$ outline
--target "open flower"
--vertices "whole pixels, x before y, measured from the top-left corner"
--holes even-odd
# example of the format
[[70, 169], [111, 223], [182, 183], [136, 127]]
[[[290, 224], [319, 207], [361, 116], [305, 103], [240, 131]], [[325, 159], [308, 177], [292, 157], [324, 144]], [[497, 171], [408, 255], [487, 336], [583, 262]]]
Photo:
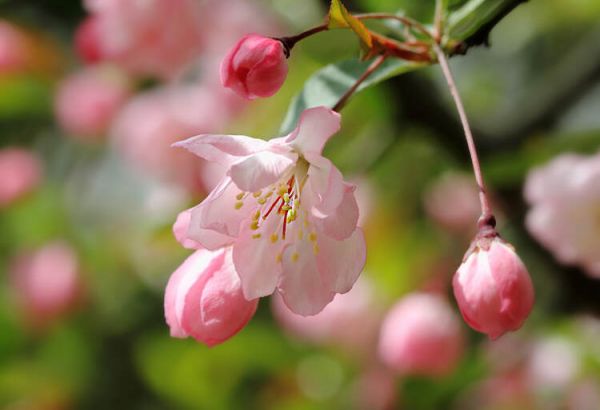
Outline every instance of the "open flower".
[[345, 182], [339, 170], [320, 154], [326, 142], [340, 127], [340, 115], [324, 107], [317, 107], [304, 111], [296, 129], [287, 136], [266, 141], [243, 136], [227, 135], [200, 135], [175, 144], [185, 148], [201, 157], [224, 165], [227, 169], [226, 176], [202, 203], [192, 209], [186, 237], [209, 249], [232, 245], [234, 264], [241, 279], [244, 296], [249, 300], [268, 295], [278, 290], [291, 310], [302, 315], [315, 315], [334, 298], [335, 293], [344, 293], [350, 290], [364, 266], [366, 253], [362, 230], [357, 228], [358, 208], [354, 195], [354, 186]]

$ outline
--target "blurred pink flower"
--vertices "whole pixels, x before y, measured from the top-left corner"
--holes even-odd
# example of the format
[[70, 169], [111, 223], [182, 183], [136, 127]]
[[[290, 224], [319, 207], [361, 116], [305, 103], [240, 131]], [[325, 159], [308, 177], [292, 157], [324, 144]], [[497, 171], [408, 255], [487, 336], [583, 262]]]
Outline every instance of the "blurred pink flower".
[[77, 53], [85, 63], [92, 64], [99, 62], [104, 58], [100, 42], [100, 35], [98, 23], [98, 18], [94, 16], [90, 16], [83, 21], [76, 30], [75, 37], [75, 46]]
[[[340, 128], [340, 115], [324, 107], [308, 109], [302, 114], [297, 128], [287, 136], [266, 141], [243, 136], [227, 135], [200, 135], [175, 144], [186, 149], [207, 160], [220, 163], [228, 168], [227, 175], [202, 203], [192, 209], [190, 225], [187, 236], [208, 248], [233, 245], [233, 259], [242, 282], [242, 288], [247, 299], [270, 295], [277, 289], [290, 309], [298, 314], [311, 315], [318, 313], [332, 300], [335, 294], [349, 291], [364, 266], [366, 253], [362, 230], [357, 228], [358, 210], [352, 185], [345, 183], [339, 170], [327, 159], [320, 155], [327, 140]], [[221, 243], [215, 242], [215, 234], [222, 237]]]
[[178, 85], [158, 88], [133, 97], [118, 114], [111, 128], [110, 133], [116, 148], [131, 166], [156, 178], [177, 183], [194, 191], [201, 191], [205, 189], [201, 182], [202, 162], [189, 153], [171, 148], [171, 144], [188, 136], [221, 128], [231, 115], [227, 97], [220, 89], [214, 89], [201, 85]]
[[0, 20], [0, 73], [8, 73], [17, 72], [27, 68], [29, 61], [28, 41], [25, 35], [14, 25], [4, 20]]
[[100, 48], [100, 54], [103, 58], [117, 63], [132, 73], [142, 75], [156, 76], [162, 78], [171, 78], [197, 57], [201, 51], [202, 33], [200, 2], [193, 0], [154, 0], [134, 1], [112, 0], [85, 0], [85, 6], [95, 20], [96, 29]]
[[464, 319], [473, 329], [486, 334], [492, 339], [496, 339], [507, 331], [513, 331], [520, 328], [528, 316], [532, 309], [534, 301], [534, 291], [528, 271], [512, 246], [497, 237], [477, 239], [475, 244], [468, 252], [463, 262], [455, 274], [453, 281], [454, 294]]
[[81, 295], [82, 287], [77, 256], [71, 247], [63, 242], [52, 242], [40, 248], [33, 252], [20, 255], [12, 264], [10, 272], [14, 291], [19, 305], [30, 323], [37, 327], [43, 327], [62, 316], [71, 310]]
[[525, 199], [531, 206], [526, 218], [526, 225], [531, 234], [555, 256], [561, 263], [571, 265], [580, 265], [591, 277], [600, 278], [600, 249], [597, 241], [600, 236], [600, 226], [597, 222], [600, 208], [600, 154], [585, 156], [573, 154], [562, 154], [546, 165], [532, 170], [527, 177], [524, 190]]
[[262, 97], [270, 97], [280, 89], [284, 82], [288, 72], [287, 59], [282, 41], [253, 34], [242, 37], [221, 63], [221, 81], [224, 86], [230, 88], [239, 95], [250, 100]]
[[436, 294], [420, 293], [413, 293], [404, 297], [390, 309], [385, 318], [381, 328], [379, 343], [379, 356], [383, 363], [400, 373], [410, 375], [441, 376], [451, 373], [456, 367], [462, 355], [465, 343], [459, 319], [444, 298]]
[[378, 410], [388, 410], [396, 408], [396, 403], [398, 400], [398, 391], [395, 375], [388, 370], [379, 366], [372, 366], [361, 374], [353, 386], [352, 391], [359, 409]]
[[55, 113], [58, 123], [69, 135], [82, 140], [97, 140], [104, 137], [114, 117], [126, 102], [130, 95], [130, 88], [126, 78], [119, 71], [106, 67], [93, 67], [72, 74], [64, 79], [59, 86], [55, 99]]
[[533, 343], [528, 354], [528, 359], [526, 363], [525, 374], [529, 386], [538, 391], [566, 391], [579, 375], [582, 369], [582, 362], [581, 353], [574, 342], [565, 337], [559, 336], [543, 337]]
[[258, 299], [247, 301], [242, 294], [239, 278], [233, 265], [230, 247], [216, 251], [210, 251], [203, 249], [198, 250], [184, 261], [182, 265], [173, 273], [167, 285], [164, 304], [166, 321], [170, 328], [171, 336], [180, 338], [191, 337], [209, 346], [214, 346], [232, 337], [242, 329], [254, 315], [258, 304]]
[[38, 186], [42, 177], [42, 166], [38, 157], [28, 150], [19, 148], [5, 148], [0, 150], [0, 207], [6, 206], [30, 192]]
[[474, 178], [470, 175], [453, 172], [448, 172], [434, 182], [425, 193], [424, 198], [424, 204], [427, 212], [432, 219], [444, 228], [452, 232], [465, 233], [465, 234], [472, 233], [476, 226], [481, 212], [477, 187]]
[[381, 315], [377, 305], [371, 283], [364, 276], [359, 278], [350, 291], [344, 294], [336, 295], [332, 302], [316, 315], [307, 317], [293, 313], [285, 304], [282, 298], [278, 294], [273, 298], [271, 306], [275, 318], [280, 325], [293, 336], [317, 344], [332, 345], [344, 348], [348, 352], [355, 354], [368, 355], [374, 346], [376, 340], [378, 327]]

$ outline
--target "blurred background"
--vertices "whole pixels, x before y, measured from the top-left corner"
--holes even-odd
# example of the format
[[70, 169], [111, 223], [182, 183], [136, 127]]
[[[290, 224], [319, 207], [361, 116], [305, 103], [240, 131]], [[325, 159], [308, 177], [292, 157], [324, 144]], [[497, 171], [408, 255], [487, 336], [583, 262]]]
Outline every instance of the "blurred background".
[[[191, 340], [171, 339], [163, 315], [163, 290], [169, 276], [189, 253], [175, 242], [170, 229], [178, 213], [201, 200], [221, 176], [222, 170], [169, 146], [172, 142], [200, 133], [236, 133], [267, 138], [277, 135], [290, 101], [309, 76], [324, 65], [356, 56], [358, 47], [350, 32], [327, 32], [298, 44], [290, 60], [290, 74], [282, 90], [273, 98], [247, 103], [219, 86], [218, 66], [225, 53], [243, 34], [255, 32], [270, 36], [294, 34], [322, 22], [328, 1], [306, 0], [119, 0], [0, 0], [0, 408], [11, 409], [594, 409], [600, 408], [600, 111], [600, 1], [528, 1], [506, 16], [490, 34], [490, 47], [473, 48], [451, 62], [478, 140], [483, 166], [499, 216], [499, 230], [517, 249], [533, 277], [537, 299], [533, 313], [522, 329], [493, 342], [469, 329], [459, 316], [449, 285], [474, 232], [479, 207], [461, 127], [437, 66], [392, 79], [357, 95], [343, 111], [343, 131], [328, 144], [326, 153], [358, 187], [361, 223], [367, 235], [368, 259], [363, 277], [349, 294], [339, 297], [319, 316], [306, 320], [293, 316], [279, 300], [261, 299], [257, 315], [242, 332], [222, 345], [210, 349]], [[456, 319], [460, 355], [443, 369], [400, 368], [381, 359], [378, 341], [382, 321], [392, 306], [417, 293], [428, 292], [443, 301], [452, 322]], [[431, 21], [432, 0], [357, 0], [345, 2], [352, 11], [395, 11], [402, 9], [420, 21]], [[409, 329], [416, 321], [400, 322], [393, 326]]]

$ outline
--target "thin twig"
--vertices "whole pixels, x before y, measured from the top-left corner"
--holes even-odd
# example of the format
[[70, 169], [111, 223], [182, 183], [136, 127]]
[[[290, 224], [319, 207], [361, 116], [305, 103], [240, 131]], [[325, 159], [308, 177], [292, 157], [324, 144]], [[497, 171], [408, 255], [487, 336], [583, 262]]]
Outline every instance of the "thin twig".
[[286, 49], [286, 55], [290, 56], [289, 55], [290, 51], [294, 47], [296, 43], [308, 37], [318, 33], [324, 31], [328, 30], [328, 24], [324, 22], [324, 24], [314, 27], [303, 32], [293, 36], [285, 37], [278, 38], [278, 40], [282, 42]]
[[439, 63], [449, 87], [450, 92], [453, 98], [462, 124], [470, 155], [476, 180], [479, 190], [479, 195], [482, 214], [480, 220], [480, 227], [495, 224], [491, 207], [488, 199], [483, 177], [478, 156], [475, 145], [473, 136], [466, 114], [463, 104], [448, 64], [448, 61], [440, 46], [434, 42], [433, 47], [437, 55]]
[[406, 26], [413, 28], [426, 36], [426, 37], [433, 38], [432, 34], [431, 34], [427, 28], [417, 21], [405, 16], [398, 15], [387, 13], [363, 13], [361, 14], [354, 14], [354, 18], [355, 17], [362, 20], [365, 19], [372, 19], [383, 20], [390, 19], [399, 21]]
[[357, 89], [387, 58], [387, 55], [383, 54], [377, 57], [369, 66], [365, 71], [356, 81], [352, 87], [346, 91], [346, 92], [338, 101], [332, 109], [338, 112], [344, 107], [348, 100], [354, 93]]

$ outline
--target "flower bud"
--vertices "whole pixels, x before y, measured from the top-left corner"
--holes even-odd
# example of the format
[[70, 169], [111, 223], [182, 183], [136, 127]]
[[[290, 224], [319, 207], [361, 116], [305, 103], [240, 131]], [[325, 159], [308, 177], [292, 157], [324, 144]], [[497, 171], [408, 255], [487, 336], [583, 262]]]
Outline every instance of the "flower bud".
[[19, 148], [5, 148], [0, 151], [0, 208], [9, 205], [20, 198], [26, 195], [38, 186], [42, 177], [42, 166], [38, 157], [31, 152], [27, 150]]
[[441, 297], [434, 294], [416, 293], [405, 297], [394, 306], [387, 315], [382, 325], [379, 344], [379, 356], [385, 364], [399, 372], [405, 374], [433, 376], [443, 376], [454, 370], [462, 354], [464, 342], [460, 322], [448, 303]]
[[262, 97], [269, 97], [276, 93], [284, 83], [288, 70], [283, 43], [276, 39], [251, 34], [242, 38], [227, 55], [221, 65], [221, 81], [224, 86], [230, 88], [239, 95], [250, 100]]
[[213, 252], [203, 249], [197, 251], [185, 260], [183, 264], [173, 273], [167, 285], [164, 304], [166, 321], [170, 328], [171, 336], [180, 338], [191, 337], [209, 346], [219, 344], [233, 336], [243, 328], [255, 313], [258, 303], [258, 299], [247, 301], [243, 296], [238, 275], [233, 265], [230, 247]]
[[534, 292], [531, 280], [526, 268], [512, 246], [496, 236], [495, 237], [478, 239], [475, 245], [468, 253], [464, 261], [454, 276], [453, 283], [454, 292], [458, 305], [465, 320], [473, 329], [486, 334], [492, 339], [496, 339], [507, 331], [513, 331], [519, 329], [531, 311], [534, 300]]
[[104, 57], [101, 47], [99, 35], [98, 18], [92, 16], [85, 19], [78, 27], [75, 34], [75, 48], [77, 53], [84, 62], [88, 64], [93, 64], [101, 61]]

